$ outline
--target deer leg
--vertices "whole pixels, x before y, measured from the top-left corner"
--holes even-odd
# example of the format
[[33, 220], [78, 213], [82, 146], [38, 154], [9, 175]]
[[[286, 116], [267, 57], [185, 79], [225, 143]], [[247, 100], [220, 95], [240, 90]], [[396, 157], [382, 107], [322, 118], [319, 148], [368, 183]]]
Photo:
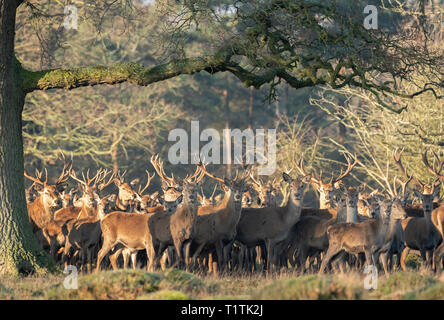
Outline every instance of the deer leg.
[[331, 243], [323, 260], [322, 261], [321, 266], [319, 270], [319, 274], [321, 274], [324, 272], [325, 268], [332, 258], [341, 251], [341, 248], [339, 246], [335, 246], [335, 245]]
[[128, 262], [130, 253], [128, 248], [126, 248], [122, 250], [122, 252], [124, 264], [123, 268], [126, 269], [128, 268]]
[[439, 271], [440, 267], [440, 263], [444, 255], [444, 240], [435, 250], [433, 254], [433, 269], [435, 272]]
[[132, 266], [134, 270], [136, 269], [137, 259], [137, 250], [131, 253], [131, 258]]
[[190, 260], [189, 262], [190, 256], [191, 240], [188, 240], [184, 245], [184, 253], [185, 265], [185, 269], [188, 271], [190, 271]]
[[149, 244], [146, 248], [146, 253], [148, 257], [147, 268], [149, 272], [151, 272], [155, 271], [155, 267], [157, 262], [158, 256], [155, 251], [154, 246], [153, 244]]
[[118, 269], [116, 261], [117, 261], [117, 259], [121, 253], [123, 249], [124, 248], [119, 248], [112, 254], [109, 257], [110, 262], [113, 269], [113, 270], [117, 270]]
[[406, 245], [403, 250], [401, 255], [400, 264], [403, 270], [403, 271], [407, 271], [407, 268], [405, 264], [406, 257], [407, 257], [410, 250]]
[[271, 270], [273, 263], [274, 265], [273, 256], [274, 244], [273, 244], [271, 239], [267, 239], [266, 241], [267, 257], [267, 270], [268, 272], [272, 272], [272, 270]]
[[104, 240], [102, 246], [102, 247], [99, 251], [97, 258], [96, 268], [96, 272], [98, 272], [100, 269], [100, 265], [103, 259], [107, 253], [111, 250], [114, 245], [109, 241], [105, 239]]
[[386, 277], [390, 276], [389, 275], [388, 264], [389, 254], [388, 252], [384, 252], [380, 254], [380, 259], [382, 263], [383, 267]]
[[425, 251], [426, 261], [426, 265], [427, 269], [430, 269], [432, 265], [433, 253], [434, 250], [427, 250]]

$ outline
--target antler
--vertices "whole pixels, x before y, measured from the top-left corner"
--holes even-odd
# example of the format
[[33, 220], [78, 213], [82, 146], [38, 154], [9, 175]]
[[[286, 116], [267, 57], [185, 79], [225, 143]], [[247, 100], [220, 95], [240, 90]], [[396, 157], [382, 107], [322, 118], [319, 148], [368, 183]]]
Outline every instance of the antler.
[[124, 175], [126, 174], [127, 170], [124, 171], [123, 174], [120, 174], [120, 170], [119, 169], [116, 175], [116, 176], [119, 180], [121, 184], [122, 183], [124, 182]]
[[170, 177], [167, 176], [164, 170], [163, 166], [163, 162], [159, 159], [159, 155], [157, 154], [151, 157], [150, 161], [152, 164], [157, 173], [163, 182], [165, 182], [169, 187], [176, 186], [177, 182], [175, 181], [174, 176]]
[[[98, 190], [101, 191], [111, 184], [115, 176], [115, 173], [112, 173], [112, 171], [104, 170], [100, 170], [100, 174], [97, 174], [94, 180], [94, 185], [96, 185], [100, 182], [101, 182], [99, 186], [98, 185]], [[104, 183], [101, 181], [104, 181], [107, 175], [110, 174], [111, 172], [111, 175], [107, 182], [105, 183]]]
[[[430, 173], [432, 173], [438, 180], [444, 180], [444, 175], [441, 175], [440, 173], [443, 167], [444, 163], [444, 158], [441, 162], [437, 154], [432, 150], [433, 153], [436, 160], [438, 164], [437, 167], [431, 167], [427, 159], [427, 155], [428, 149], [427, 147], [426, 149], [422, 155], [422, 160], [424, 164]], [[437, 182], [435, 179], [435, 184], [436, 186]]]
[[354, 161], [352, 164], [351, 161], [352, 157], [345, 154], [344, 155], [345, 159], [346, 157], [347, 163], [347, 168], [343, 174], [342, 172], [342, 168], [340, 175], [335, 179], [334, 180], [332, 176], [331, 183], [335, 183], [340, 181], [346, 177], [358, 163], [357, 157], [355, 154], [353, 157]]
[[259, 178], [257, 180], [255, 179], [253, 174], [250, 171], [250, 177], [254, 184], [258, 186], [258, 188], [262, 188], [264, 184], [263, 185], [263, 181]]
[[[88, 168], [87, 173], [85, 178], [85, 176], [83, 172], [82, 171], [82, 176], [83, 180], [78, 178], [77, 177], [75, 171], [71, 170], [70, 173], [70, 177], [87, 187], [94, 186], [96, 186], [98, 182], [102, 181], [110, 172], [109, 173], [106, 169], [105, 171], [101, 168], [100, 168], [94, 177], [90, 178], [89, 175], [90, 170]], [[107, 183], [99, 185], [99, 189], [101, 190], [103, 189], [110, 184], [111, 184], [113, 177], [114, 179], [114, 174], [112, 174], [109, 181]]]
[[59, 177], [56, 181], [55, 183], [56, 185], [64, 183], [69, 180], [71, 169], [72, 171], [72, 157], [70, 161], [66, 162], [65, 154], [61, 153], [62, 157], [63, 162], [64, 160], [64, 165], [61, 173]]
[[224, 184], [225, 183], [224, 179], [222, 179], [208, 172], [206, 168], [203, 164], [202, 161], [197, 165], [202, 168], [201, 169], [203, 173], [211, 178]]
[[310, 176], [310, 181], [320, 185], [322, 184], [322, 170], [319, 178], [314, 177], [314, 175], [306, 172], [303, 166], [303, 153], [297, 163], [293, 155], [293, 162], [296, 167], [302, 176], [303, 175], [304, 177], [309, 176]]
[[189, 176], [187, 175], [184, 180], [185, 180], [190, 183], [197, 183], [201, 181], [205, 175], [205, 173], [202, 168], [205, 168], [205, 166], [200, 160], [200, 162], [197, 166], [195, 171], [193, 175]]
[[[393, 192], [395, 196], [400, 196], [405, 197], [407, 185], [409, 184], [412, 179], [412, 177], [410, 177], [405, 181], [404, 182], [402, 181], [397, 177], [395, 177], [393, 183]], [[397, 191], [396, 184], [397, 181], [401, 186], [401, 189], [402, 195], [399, 195]]]
[[26, 171], [25, 169], [24, 172], [24, 176], [29, 179], [35, 183], [45, 186], [47, 183], [48, 178], [47, 175], [47, 170], [46, 173], [46, 180], [44, 181], [41, 180], [41, 175], [43, 174], [36, 169], [36, 177], [33, 177], [29, 175]]
[[403, 148], [399, 153], [397, 149], [393, 151], [393, 156], [395, 163], [400, 169], [404, 175], [407, 179], [412, 180], [419, 186], [422, 188], [424, 188], [425, 184], [423, 183], [418, 179], [413, 177], [414, 176], [409, 176], [407, 172], [402, 163], [401, 158], [403, 152]]
[[154, 172], [152, 176], [151, 177], [149, 172], [150, 171], [146, 170], [145, 171], [147, 175], [147, 182], [144, 188], [142, 190], [140, 185], [139, 184], [138, 194], [141, 195], [142, 195], [149, 186], [151, 182], [152, 178], [153, 179], [155, 175]]
[[216, 183], [212, 193], [210, 197], [210, 199], [214, 199], [213, 198], [217, 189], [217, 185]]

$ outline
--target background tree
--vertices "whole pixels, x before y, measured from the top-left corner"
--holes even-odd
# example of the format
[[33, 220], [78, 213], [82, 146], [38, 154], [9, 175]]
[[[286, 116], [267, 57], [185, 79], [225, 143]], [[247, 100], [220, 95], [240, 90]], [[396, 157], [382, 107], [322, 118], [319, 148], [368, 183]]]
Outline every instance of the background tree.
[[[439, 97], [436, 91], [442, 84], [443, 69], [442, 49], [430, 47], [428, 22], [425, 15], [418, 19], [403, 8], [403, 4], [393, 3], [386, 12], [381, 7], [381, 13], [397, 22], [376, 30], [366, 30], [362, 24], [364, 1], [332, 1], [328, 3], [304, 0], [242, 1], [157, 1], [154, 6], [135, 1], [116, 1], [72, 2], [78, 5], [79, 31], [63, 29], [63, 6], [54, 6], [53, 1], [4, 1], [0, 2], [0, 240], [0, 274], [14, 274], [32, 272], [45, 272], [52, 262], [37, 246], [28, 223], [24, 193], [23, 168], [22, 113], [26, 97], [39, 90], [66, 89], [127, 82], [144, 87], [159, 82], [205, 71], [205, 76], [228, 72], [246, 87], [265, 88], [270, 102], [276, 99], [281, 84], [285, 83], [292, 88], [299, 89], [327, 84], [336, 89], [350, 86], [365, 89], [383, 108], [400, 113], [405, 107], [397, 108], [385, 96], [411, 99], [428, 91]], [[75, 42], [86, 40], [74, 34], [91, 26], [96, 33], [77, 53], [73, 53]], [[108, 53], [100, 60], [93, 54], [92, 45], [97, 40], [102, 41]], [[406, 31], [398, 26], [410, 21], [411, 30]], [[119, 32], [126, 32], [123, 43], [117, 40]], [[400, 86], [400, 82], [410, 82], [412, 90], [405, 86]], [[39, 47], [33, 47], [33, 39], [38, 39]], [[427, 80], [418, 84], [416, 76]], [[155, 19], [150, 16], [152, 9], [155, 14]], [[125, 45], [133, 50], [125, 51]], [[404, 9], [398, 14], [396, 8]]]

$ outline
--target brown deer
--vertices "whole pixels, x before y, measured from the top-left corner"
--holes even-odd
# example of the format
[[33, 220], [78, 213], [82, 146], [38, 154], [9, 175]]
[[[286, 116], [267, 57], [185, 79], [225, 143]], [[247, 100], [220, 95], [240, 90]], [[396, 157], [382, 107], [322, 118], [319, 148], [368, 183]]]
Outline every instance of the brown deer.
[[376, 259], [376, 255], [381, 251], [388, 250], [396, 232], [396, 221], [406, 217], [406, 213], [401, 204], [399, 199], [393, 200], [385, 200], [380, 203], [380, 210], [379, 215], [376, 219], [372, 219], [359, 223], [339, 223], [329, 226], [327, 231], [329, 246], [321, 265], [319, 273], [323, 273], [330, 260], [343, 250], [348, 253], [357, 255], [364, 252], [367, 265], [375, 265]]
[[[333, 196], [333, 191], [339, 187], [339, 183], [347, 176], [358, 163], [356, 156], [354, 157], [354, 161], [352, 164], [349, 156], [345, 155], [347, 162], [347, 168], [343, 173], [342, 171], [337, 178], [332, 177], [328, 183], [323, 183], [322, 178], [322, 170], [318, 179], [311, 173], [311, 182], [314, 188], [319, 192], [320, 198], [320, 209], [329, 209], [333, 208], [332, 198]], [[308, 175], [303, 166], [303, 155], [297, 163], [294, 158], [293, 160], [294, 164], [300, 173], [304, 176], [308, 176]]]
[[64, 255], [65, 267], [67, 264], [67, 259], [70, 253], [71, 249], [78, 250], [80, 251], [81, 263], [81, 268], [83, 272], [87, 266], [87, 271], [91, 271], [91, 264], [93, 259], [93, 255], [101, 238], [101, 229], [100, 224], [104, 217], [109, 203], [116, 201], [116, 194], [111, 194], [100, 199], [99, 195], [95, 193], [94, 216], [81, 219], [69, 220], [63, 227], [63, 232], [66, 238], [64, 250]]
[[[181, 194], [173, 200], [178, 207], [175, 212], [171, 212], [144, 214], [120, 212], [113, 212], [107, 215], [102, 221], [101, 226], [103, 238], [103, 244], [98, 254], [96, 271], [100, 270], [100, 264], [106, 254], [116, 245], [120, 244], [133, 251], [145, 249], [149, 260], [147, 268], [153, 271], [157, 264], [160, 252], [159, 246], [156, 246], [157, 241], [168, 239], [168, 244], [173, 243], [181, 262], [184, 243], [189, 242], [193, 232], [195, 220], [197, 215], [197, 195], [200, 186], [199, 183], [203, 176], [199, 167], [193, 175], [184, 179], [182, 186], [174, 180], [174, 189]], [[162, 221], [164, 221], [162, 228], [152, 226], [158, 224], [158, 219], [163, 218], [162, 216], [170, 218]], [[185, 249], [185, 263], [187, 263], [189, 250]], [[185, 202], [180, 206], [178, 206], [183, 200]], [[166, 200], [162, 199], [165, 205]], [[184, 192], [182, 196], [182, 187]]]
[[217, 204], [215, 196], [215, 193], [217, 189], [217, 184], [215, 184], [212, 194], [207, 198], [204, 192], [203, 188], [201, 188], [201, 192], [202, 193], [198, 194], [198, 199], [201, 207], [208, 206], [214, 206]]
[[[318, 256], [322, 253], [327, 251], [329, 245], [327, 233], [328, 227], [340, 222], [357, 222], [363, 219], [363, 216], [358, 220], [357, 207], [358, 193], [361, 191], [362, 187], [357, 188], [353, 187], [345, 187], [341, 185], [339, 190], [343, 191], [337, 198], [337, 214], [335, 218], [325, 219], [315, 215], [311, 216], [302, 216], [299, 222], [292, 228], [289, 243], [288, 256], [291, 264], [299, 266], [304, 273], [306, 269], [306, 261], [308, 257], [313, 257]], [[298, 259], [295, 261], [295, 256]]]
[[[441, 202], [438, 207], [433, 210], [431, 216], [432, 222], [441, 235], [441, 242], [435, 250], [433, 254], [433, 270], [438, 271], [440, 264], [444, 256], [444, 203]], [[444, 179], [444, 175], [441, 174], [441, 171], [444, 165], [444, 159], [440, 160], [437, 154], [433, 151], [434, 156], [437, 164], [436, 167], [431, 167], [427, 159], [427, 148], [423, 154], [423, 161], [428, 171], [434, 175], [438, 179], [442, 182]], [[439, 192], [436, 192], [434, 202], [439, 202]], [[442, 266], [444, 267], [444, 263]]]
[[267, 252], [267, 270], [270, 270], [270, 267], [275, 264], [277, 255], [275, 251], [276, 245], [286, 239], [291, 229], [299, 220], [301, 213], [301, 200], [306, 184], [310, 182], [311, 176], [304, 177], [303, 179], [293, 179], [287, 173], [283, 173], [283, 180], [290, 185], [290, 194], [287, 202], [283, 207], [269, 208], [246, 208], [242, 209], [240, 220], [237, 226], [237, 230], [236, 241], [250, 248], [265, 244]]
[[[421, 191], [415, 189], [414, 192], [417, 197], [422, 200], [423, 217], [410, 217], [402, 222], [401, 224], [404, 231], [405, 247], [401, 257], [401, 267], [406, 271], [405, 259], [407, 256], [410, 249], [419, 250], [422, 258], [425, 263], [426, 267], [432, 267], [433, 253], [435, 249], [439, 244], [441, 240], [441, 236], [438, 230], [433, 223], [431, 217], [433, 206], [433, 199], [439, 196], [440, 186], [440, 180], [438, 176], [432, 184], [426, 184], [412, 176], [412, 181], [419, 187]], [[407, 178], [410, 178], [401, 161], [402, 150], [398, 153], [395, 149], [393, 156], [396, 164]], [[425, 152], [423, 155], [423, 163], [429, 168]]]
[[267, 183], [265, 183], [259, 178], [255, 178], [252, 173], [250, 175], [251, 180], [253, 183], [253, 187], [256, 192], [258, 196], [258, 207], [278, 207], [277, 196], [278, 191], [275, 187], [275, 181]]
[[69, 178], [70, 171], [72, 167], [72, 162], [65, 162], [62, 172], [54, 184], [48, 184], [48, 174], [45, 168], [45, 180], [42, 180], [42, 173], [36, 170], [36, 177], [31, 176], [24, 170], [24, 176], [34, 182], [34, 188], [38, 193], [38, 197], [32, 202], [28, 204], [28, 214], [33, 231], [36, 232], [46, 226], [53, 218], [53, 212], [61, 203], [59, 195], [66, 187], [66, 182]]
[[193, 256], [192, 258], [194, 266], [197, 257], [201, 252], [204, 247], [214, 247], [216, 250], [219, 268], [226, 269], [229, 258], [229, 254], [236, 235], [236, 227], [240, 218], [242, 206], [242, 194], [247, 191], [249, 187], [247, 182], [247, 178], [250, 173], [247, 169], [240, 176], [237, 172], [235, 178], [231, 179], [226, 178], [222, 179], [208, 172], [202, 164], [202, 171], [211, 178], [221, 183], [225, 186], [226, 190], [225, 194], [220, 204], [214, 207], [213, 211], [203, 214], [199, 213], [196, 221], [195, 232], [192, 241]]
[[96, 195], [105, 188], [111, 184], [115, 174], [111, 174], [109, 180], [105, 183], [97, 184], [103, 181], [110, 171], [101, 169], [99, 169], [94, 177], [90, 178], [88, 169], [86, 177], [83, 172], [82, 175], [83, 179], [78, 178], [73, 170], [69, 175], [80, 184], [78, 188], [82, 191], [82, 195], [80, 199], [82, 206], [73, 206], [57, 210], [54, 214], [54, 221], [67, 221], [73, 219], [81, 219], [95, 216], [95, 209]]
[[123, 181], [126, 179], [124, 178], [126, 171], [122, 174], [118, 171], [115, 178], [112, 180], [118, 189], [118, 195], [116, 201], [115, 207], [115, 211], [124, 211], [129, 212], [133, 209], [132, 207], [137, 197], [137, 194], [134, 189], [139, 182], [139, 178], [134, 178], [130, 183]]

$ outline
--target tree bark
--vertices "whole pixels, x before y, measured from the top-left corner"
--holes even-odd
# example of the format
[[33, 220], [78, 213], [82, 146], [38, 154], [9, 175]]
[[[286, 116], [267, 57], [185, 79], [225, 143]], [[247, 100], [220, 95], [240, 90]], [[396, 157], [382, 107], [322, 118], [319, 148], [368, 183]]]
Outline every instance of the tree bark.
[[28, 217], [24, 189], [24, 177], [23, 172], [24, 164], [21, 116], [24, 104], [25, 95], [21, 86], [21, 67], [14, 55], [14, 33], [15, 25], [16, 1], [0, 1], [0, 275], [13, 275], [35, 273], [45, 273], [55, 266], [51, 258], [38, 245], [33, 235]]

